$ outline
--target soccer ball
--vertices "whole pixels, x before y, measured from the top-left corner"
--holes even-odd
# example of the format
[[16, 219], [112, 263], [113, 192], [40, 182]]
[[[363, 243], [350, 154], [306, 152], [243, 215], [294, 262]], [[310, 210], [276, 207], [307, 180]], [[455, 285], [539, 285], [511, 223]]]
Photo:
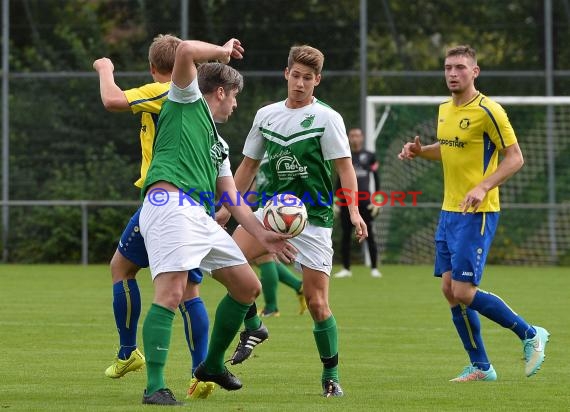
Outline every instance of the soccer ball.
[[266, 228], [275, 232], [286, 234], [291, 234], [293, 237], [299, 235], [304, 229], [307, 223], [308, 219], [306, 208], [300, 199], [291, 194], [278, 194], [270, 198], [263, 209], [263, 223]]

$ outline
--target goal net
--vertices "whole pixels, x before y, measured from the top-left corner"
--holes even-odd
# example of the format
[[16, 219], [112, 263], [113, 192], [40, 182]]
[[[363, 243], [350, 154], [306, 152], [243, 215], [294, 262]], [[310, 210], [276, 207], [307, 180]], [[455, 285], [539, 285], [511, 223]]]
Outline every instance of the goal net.
[[[501, 187], [501, 220], [487, 262], [499, 264], [557, 264], [570, 265], [570, 97], [511, 96], [491, 97], [504, 107], [513, 126], [525, 158], [525, 166]], [[403, 162], [396, 158], [403, 145], [418, 135], [424, 145], [435, 142], [438, 105], [450, 97], [446, 96], [368, 96], [366, 113], [367, 149], [376, 151], [380, 166], [381, 190], [387, 193], [402, 192], [421, 192], [414, 208], [411, 195], [406, 196], [404, 208], [395, 201], [392, 207], [389, 202], [375, 222], [376, 235], [383, 263], [432, 263], [434, 254], [433, 238], [443, 195], [443, 177], [440, 163], [419, 159]]]

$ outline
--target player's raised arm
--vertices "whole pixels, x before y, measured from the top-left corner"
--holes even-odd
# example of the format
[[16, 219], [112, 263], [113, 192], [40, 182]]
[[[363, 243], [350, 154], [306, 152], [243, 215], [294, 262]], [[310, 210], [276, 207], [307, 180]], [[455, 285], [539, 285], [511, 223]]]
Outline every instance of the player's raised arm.
[[129, 103], [122, 89], [115, 83], [114, 74], [114, 65], [110, 59], [104, 57], [94, 61], [93, 66], [94, 70], [96, 70], [99, 76], [100, 88], [100, 94], [102, 102], [106, 110], [113, 112], [129, 111], [130, 109]]
[[205, 62], [211, 60], [217, 60], [225, 64], [229, 63], [231, 58], [238, 59], [242, 59], [244, 50], [239, 40], [235, 39], [231, 39], [222, 46], [216, 45], [201, 41], [191, 40], [184, 41], [177, 47], [176, 56], [172, 77], [172, 81], [179, 88], [186, 88], [197, 76], [196, 63]]

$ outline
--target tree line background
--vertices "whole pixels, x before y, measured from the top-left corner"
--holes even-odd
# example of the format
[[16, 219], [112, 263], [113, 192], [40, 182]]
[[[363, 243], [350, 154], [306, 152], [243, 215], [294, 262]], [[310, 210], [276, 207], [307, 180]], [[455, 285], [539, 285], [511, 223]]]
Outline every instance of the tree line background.
[[[149, 43], [159, 32], [180, 35], [180, 0], [10, 0], [10, 38], [10, 57], [10, 199], [15, 200], [78, 199], [101, 200], [138, 200], [139, 193], [133, 185], [140, 167], [139, 117], [105, 112], [100, 101], [98, 79], [91, 66], [95, 59], [106, 55], [114, 61], [117, 83], [125, 90], [151, 81], [147, 57]], [[470, 44], [477, 49], [482, 75], [477, 85], [489, 95], [544, 95], [545, 81], [541, 74], [545, 64], [543, 2], [534, 0], [498, 1], [445, 0], [413, 2], [394, 0], [368, 0], [368, 93], [376, 95], [446, 95], [442, 69], [444, 49], [454, 44]], [[286, 85], [282, 75], [290, 45], [308, 43], [325, 52], [324, 76], [316, 95], [342, 114], [348, 127], [359, 126], [359, 0], [189, 0], [188, 37], [221, 44], [231, 37], [239, 37], [246, 49], [245, 60], [231, 63], [245, 75], [245, 86], [232, 119], [220, 127], [221, 134], [230, 142], [233, 167], [239, 164], [244, 140], [256, 110], [262, 102], [286, 98]], [[25, 207], [10, 207], [9, 261], [18, 262], [77, 262], [80, 257], [80, 209], [76, 207]], [[122, 230], [135, 207], [94, 208], [89, 214], [89, 262], [108, 262]], [[553, 40], [556, 95], [568, 94], [570, 52], [566, 44], [570, 34], [570, 8], [567, 0], [553, 0]], [[398, 245], [391, 244], [386, 261], [398, 262]], [[537, 71], [532, 76], [504, 75], [508, 71]], [[567, 190], [561, 186], [561, 198], [569, 200]], [[388, 148], [381, 146], [377, 153], [385, 154]], [[487, 70], [497, 75], [485, 76]]]

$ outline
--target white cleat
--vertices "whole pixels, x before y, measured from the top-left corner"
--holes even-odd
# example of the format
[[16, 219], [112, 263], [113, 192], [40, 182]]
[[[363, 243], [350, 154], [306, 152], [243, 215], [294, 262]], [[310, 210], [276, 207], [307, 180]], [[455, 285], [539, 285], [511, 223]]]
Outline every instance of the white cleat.
[[371, 276], [375, 278], [381, 278], [382, 276], [381, 272], [377, 269], [375, 268], [371, 270]]
[[343, 268], [343, 269], [333, 275], [334, 278], [343, 278], [350, 277], [352, 276], [352, 272], [350, 270]]

